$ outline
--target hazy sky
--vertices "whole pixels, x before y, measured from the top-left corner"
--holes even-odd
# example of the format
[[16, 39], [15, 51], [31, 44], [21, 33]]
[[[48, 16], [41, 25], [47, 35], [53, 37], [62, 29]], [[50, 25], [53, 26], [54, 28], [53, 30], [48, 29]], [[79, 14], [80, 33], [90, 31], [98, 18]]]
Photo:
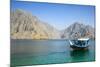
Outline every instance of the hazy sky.
[[58, 29], [61, 30], [67, 27], [71, 24], [75, 22], [78, 22], [91, 25], [94, 27], [95, 21], [94, 23], [95, 19], [95, 7], [93, 6], [88, 6], [84, 5], [86, 6], [80, 5], [64, 4], [60, 4], [48, 3], [32, 2], [27, 2], [13, 1], [11, 4], [11, 10], [15, 10], [15, 9], [19, 8], [32, 13], [33, 15], [37, 16], [40, 20], [48, 23]]

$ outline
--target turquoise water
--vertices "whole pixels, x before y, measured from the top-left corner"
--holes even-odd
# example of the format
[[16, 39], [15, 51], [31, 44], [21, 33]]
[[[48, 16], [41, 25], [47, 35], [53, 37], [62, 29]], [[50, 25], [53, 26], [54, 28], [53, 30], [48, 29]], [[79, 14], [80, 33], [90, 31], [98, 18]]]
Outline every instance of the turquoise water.
[[70, 47], [69, 42], [66, 40], [11, 40], [11, 65], [17, 66], [28, 65], [34, 65], [47, 64], [62, 63], [80, 62], [93, 61], [95, 60], [95, 45], [94, 47], [95, 43], [94, 40], [89, 41], [89, 43], [90, 45], [88, 50], [74, 50], [71, 48]]

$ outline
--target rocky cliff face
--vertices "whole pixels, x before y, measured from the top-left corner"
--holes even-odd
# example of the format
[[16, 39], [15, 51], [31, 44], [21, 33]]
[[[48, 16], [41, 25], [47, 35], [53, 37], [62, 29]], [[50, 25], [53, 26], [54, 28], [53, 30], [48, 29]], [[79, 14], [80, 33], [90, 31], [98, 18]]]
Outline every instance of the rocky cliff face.
[[62, 35], [61, 36], [62, 38], [67, 39], [75, 39], [83, 37], [86, 37], [94, 39], [95, 37], [95, 33], [94, 28], [90, 27], [92, 26], [82, 24], [77, 22], [71, 25], [63, 31]]
[[34, 17], [31, 13], [23, 11], [24, 10], [18, 9], [16, 10], [11, 12], [11, 39], [74, 39], [82, 37], [86, 37], [93, 38], [94, 40], [95, 36], [95, 33], [94, 28], [90, 27], [92, 26], [82, 24], [77, 22], [71, 25], [67, 28], [63, 30], [60, 32], [56, 29], [50, 25], [40, 20], [35, 16]]
[[11, 39], [59, 39], [60, 37], [58, 30], [55, 29], [55, 28], [48, 24], [39, 20], [36, 16], [34, 16], [30, 13], [24, 11], [20, 9], [18, 9], [16, 10], [11, 12]]

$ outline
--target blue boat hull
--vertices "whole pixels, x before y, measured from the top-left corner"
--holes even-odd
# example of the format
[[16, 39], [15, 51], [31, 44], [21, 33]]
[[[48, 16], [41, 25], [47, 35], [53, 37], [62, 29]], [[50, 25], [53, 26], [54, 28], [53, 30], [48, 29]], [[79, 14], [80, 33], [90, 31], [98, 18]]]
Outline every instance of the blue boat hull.
[[71, 44], [70, 47], [76, 50], [87, 50], [89, 46], [88, 42], [90, 41], [88, 40], [83, 41], [85, 40], [71, 40]]
[[90, 46], [84, 47], [78, 47], [74, 45], [70, 45], [71, 48], [75, 50], [88, 50], [88, 47]]

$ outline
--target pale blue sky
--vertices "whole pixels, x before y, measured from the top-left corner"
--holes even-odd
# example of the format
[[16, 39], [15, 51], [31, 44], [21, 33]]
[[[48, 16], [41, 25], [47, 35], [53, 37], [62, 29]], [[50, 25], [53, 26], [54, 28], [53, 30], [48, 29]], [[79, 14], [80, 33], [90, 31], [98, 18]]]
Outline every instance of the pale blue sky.
[[60, 30], [64, 29], [70, 25], [71, 24], [75, 22], [78, 22], [83, 23], [87, 25], [87, 24], [93, 26], [94, 28], [95, 20], [95, 7], [93, 6], [85, 5], [81, 5], [65, 4], [59, 4], [55, 3], [57, 4], [52, 3], [48, 3], [32, 2], [26, 2], [15, 1], [11, 2], [11, 10], [14, 10], [19, 8], [27, 11], [32, 13], [33, 15], [37, 16], [40, 20], [50, 24], [51, 25]]

